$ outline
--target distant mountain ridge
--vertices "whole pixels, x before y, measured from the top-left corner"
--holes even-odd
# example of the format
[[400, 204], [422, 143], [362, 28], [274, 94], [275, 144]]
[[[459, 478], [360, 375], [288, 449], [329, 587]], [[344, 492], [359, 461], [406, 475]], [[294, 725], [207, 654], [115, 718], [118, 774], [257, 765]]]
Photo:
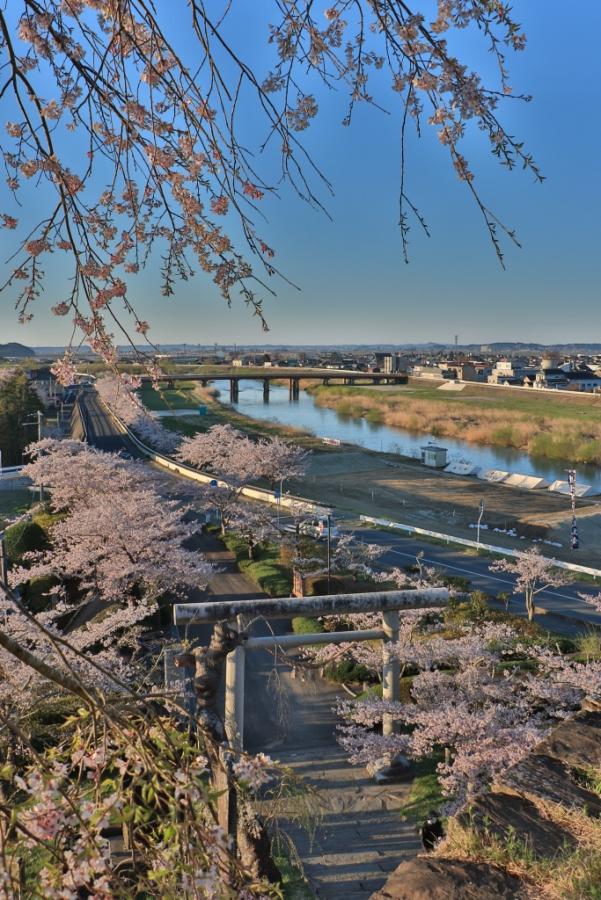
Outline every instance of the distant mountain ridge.
[[[238, 353], [251, 352], [292, 351], [336, 351], [340, 352], [361, 350], [368, 351], [411, 351], [435, 353], [454, 350], [476, 353], [488, 352], [492, 353], [541, 352], [545, 351], [570, 353], [581, 352], [594, 354], [601, 353], [601, 342], [573, 342], [546, 344], [532, 341], [480, 341], [482, 342], [460, 343], [418, 342], [344, 343], [300, 344], [288, 343], [254, 344], [237, 342], [212, 344], [184, 343], [163, 343], [156, 345], [160, 352], [184, 351], [190, 353], [223, 351], [232, 352], [235, 348]], [[37, 346], [34, 350], [17, 343], [0, 344], [0, 356], [5, 355], [39, 356], [60, 355], [66, 350], [65, 346]], [[76, 355], [95, 356], [87, 344], [77, 348]], [[122, 346], [117, 349], [124, 351], [131, 351], [131, 346]], [[147, 346], [138, 346], [139, 351], [149, 352]], [[17, 348], [16, 352], [11, 352], [6, 348]]]
[[5, 344], [0, 344], [0, 358], [23, 358], [32, 357], [36, 355], [34, 350], [24, 345], [17, 342], [10, 342]]

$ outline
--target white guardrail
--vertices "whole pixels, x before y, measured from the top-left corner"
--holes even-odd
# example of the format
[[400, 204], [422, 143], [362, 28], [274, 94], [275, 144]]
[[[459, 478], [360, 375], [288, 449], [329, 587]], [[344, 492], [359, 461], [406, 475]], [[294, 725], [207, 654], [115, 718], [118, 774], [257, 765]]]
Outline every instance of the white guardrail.
[[[499, 547], [428, 530], [416, 526], [412, 526], [387, 520], [361, 515], [360, 521], [413, 534], [418, 534], [437, 539], [447, 543], [460, 545], [507, 556], [517, 557], [520, 551], [504, 547]], [[560, 568], [595, 577], [601, 577], [601, 570], [558, 560], [552, 558], [553, 565]]]
[[0, 478], [9, 478], [18, 477], [22, 470], [23, 466], [14, 466], [10, 467], [5, 467], [0, 470]]
[[[158, 465], [192, 480], [205, 484], [214, 483], [219, 486], [228, 487], [227, 482], [218, 479], [213, 475], [205, 473], [184, 464], [176, 462], [173, 458], [157, 452], [146, 445], [127, 426], [102, 399], [98, 398], [113, 421], [122, 434], [126, 434], [129, 440], [146, 456]], [[288, 494], [279, 496], [273, 491], [256, 487], [246, 486], [241, 489], [241, 494], [247, 498], [266, 503], [278, 504], [282, 507], [300, 509], [320, 515], [326, 515], [331, 512], [330, 508], [318, 505], [307, 499]]]

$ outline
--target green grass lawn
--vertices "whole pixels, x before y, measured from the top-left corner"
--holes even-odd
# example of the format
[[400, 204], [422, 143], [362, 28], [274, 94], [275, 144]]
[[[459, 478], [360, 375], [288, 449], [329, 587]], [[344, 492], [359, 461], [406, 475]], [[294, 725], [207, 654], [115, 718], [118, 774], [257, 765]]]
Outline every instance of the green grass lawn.
[[402, 818], [414, 822], [418, 825], [422, 824], [430, 811], [438, 812], [444, 800], [436, 773], [436, 766], [442, 757], [429, 757], [414, 763], [415, 774], [406, 803], [401, 807], [400, 811]]
[[[382, 401], [390, 398], [397, 400], [404, 396], [409, 400], [419, 401], [424, 400], [437, 402], [450, 408], [456, 407], [470, 409], [478, 406], [515, 412], [535, 417], [540, 416], [556, 417], [577, 420], [581, 422], [592, 421], [597, 422], [601, 421], [601, 398], [588, 394], [578, 397], [573, 395], [563, 396], [558, 392], [558, 396], [530, 390], [516, 391], [467, 383], [462, 391], [439, 391], [440, 382], [431, 384], [418, 380], [411, 380], [407, 386], [399, 385], [384, 391], [368, 387], [344, 387], [345, 396], [370, 396]], [[310, 389], [310, 393], [332, 390], [340, 390], [340, 386], [327, 387], [318, 386]]]
[[197, 386], [195, 383], [181, 382], [176, 384], [175, 389], [162, 389], [158, 391], [153, 388], [148, 384], [144, 384], [139, 392], [141, 400], [149, 410], [156, 411], [176, 410], [179, 408], [193, 408], [199, 404], [198, 398], [193, 395]]
[[279, 549], [276, 545], [266, 545], [255, 550], [255, 560], [249, 560], [246, 543], [235, 535], [227, 534], [223, 538], [225, 545], [236, 555], [236, 559], [239, 569], [249, 576], [264, 592], [273, 597], [285, 597], [290, 596], [292, 585], [291, 571], [280, 562]]

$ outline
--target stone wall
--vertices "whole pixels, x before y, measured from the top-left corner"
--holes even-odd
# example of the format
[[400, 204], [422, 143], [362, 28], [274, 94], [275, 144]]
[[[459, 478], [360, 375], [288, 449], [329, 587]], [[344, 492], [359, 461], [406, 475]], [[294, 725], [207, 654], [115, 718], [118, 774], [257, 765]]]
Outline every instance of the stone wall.
[[[559, 725], [521, 761], [504, 772], [487, 792], [476, 796], [468, 807], [453, 818], [462, 828], [469, 827], [485, 838], [491, 836], [502, 841], [516, 838], [525, 844], [533, 855], [542, 859], [553, 857], [559, 850], [576, 846], [574, 837], [560, 825], [540, 813], [540, 802], [548, 802], [595, 817], [601, 817], [601, 797], [587, 789], [576, 776], [576, 770], [594, 767], [601, 769], [601, 705], [592, 700], [579, 714]], [[448, 858], [442, 855], [425, 855], [401, 864], [391, 875], [382, 889], [372, 895], [371, 900], [493, 900], [497, 898], [515, 899], [523, 896], [519, 880], [500, 869], [486, 863]], [[454, 822], [451, 818], [448, 829], [453, 829]]]

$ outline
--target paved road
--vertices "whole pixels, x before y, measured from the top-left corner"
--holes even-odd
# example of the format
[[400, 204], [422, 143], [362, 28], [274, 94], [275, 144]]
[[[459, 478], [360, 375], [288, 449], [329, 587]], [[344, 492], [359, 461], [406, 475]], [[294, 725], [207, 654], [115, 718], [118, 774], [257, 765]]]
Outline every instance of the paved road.
[[80, 398], [85, 419], [85, 424], [89, 443], [106, 452], [126, 452], [135, 458], [145, 458], [131, 442], [122, 434], [118, 431], [110, 417], [106, 413], [100, 403], [96, 394], [93, 390], [83, 388], [80, 392]]
[[[513, 590], [516, 578], [506, 573], [493, 573], [488, 570], [492, 560], [484, 557], [466, 555], [456, 548], [432, 544], [413, 538], [373, 529], [359, 529], [353, 532], [361, 540], [386, 546], [387, 550], [380, 559], [385, 566], [402, 566], [413, 564], [418, 553], [424, 552], [423, 563], [443, 569], [452, 575], [463, 576], [471, 581], [471, 590], [482, 590], [492, 595]], [[577, 582], [555, 589], [549, 588], [537, 595], [536, 605], [548, 611], [546, 615], [539, 617], [538, 621], [550, 629], [566, 635], [576, 635], [588, 625], [601, 625], [601, 616], [578, 596], [579, 592], [597, 593], [601, 590], [601, 586]], [[524, 605], [523, 597], [518, 595], [511, 599], [510, 611], [522, 614]]]

